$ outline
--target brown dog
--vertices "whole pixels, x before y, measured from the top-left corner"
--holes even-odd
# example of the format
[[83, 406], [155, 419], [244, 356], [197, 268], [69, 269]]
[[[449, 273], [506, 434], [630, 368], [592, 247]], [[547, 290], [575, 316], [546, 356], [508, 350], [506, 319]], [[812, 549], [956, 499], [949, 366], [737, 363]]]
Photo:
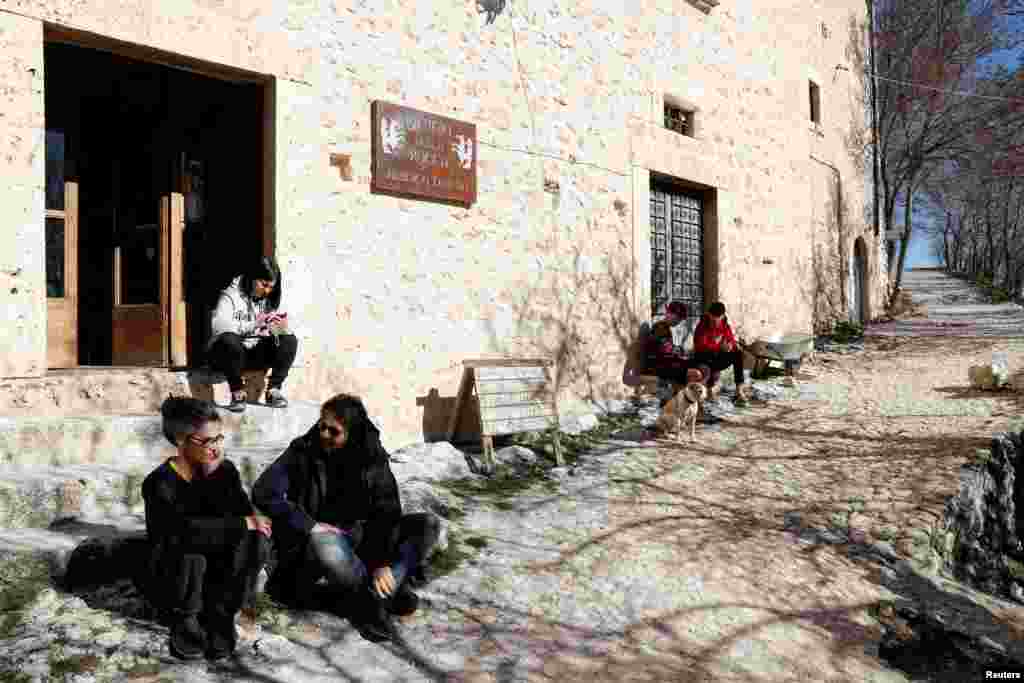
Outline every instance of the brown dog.
[[664, 432], [675, 432], [677, 441], [681, 440], [685, 423], [689, 420], [691, 428], [691, 441], [695, 441], [695, 425], [697, 417], [707, 396], [707, 388], [699, 382], [690, 382], [665, 405], [657, 423], [658, 428]]

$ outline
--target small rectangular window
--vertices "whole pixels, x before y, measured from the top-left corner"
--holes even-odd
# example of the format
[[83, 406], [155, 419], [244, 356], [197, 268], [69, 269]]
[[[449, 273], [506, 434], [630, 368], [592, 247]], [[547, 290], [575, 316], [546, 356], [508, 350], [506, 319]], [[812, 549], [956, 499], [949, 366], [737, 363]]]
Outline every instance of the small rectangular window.
[[670, 104], [666, 102], [664, 108], [664, 124], [667, 129], [672, 130], [682, 135], [693, 136], [693, 112], [685, 110], [678, 106]]
[[821, 120], [820, 115], [820, 91], [819, 86], [812, 81], [809, 81], [810, 118], [813, 123], [820, 124]]

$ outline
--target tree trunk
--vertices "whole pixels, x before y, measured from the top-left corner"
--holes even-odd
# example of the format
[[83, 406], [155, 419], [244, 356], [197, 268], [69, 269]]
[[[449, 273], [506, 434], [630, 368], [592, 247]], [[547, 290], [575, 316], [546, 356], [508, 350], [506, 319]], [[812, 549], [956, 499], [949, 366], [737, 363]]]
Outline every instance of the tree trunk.
[[951, 219], [950, 212], [946, 211], [946, 224], [943, 233], [943, 245], [945, 266], [948, 271], [952, 270], [951, 247], [949, 239], [949, 235], [951, 227]]
[[895, 295], [901, 286], [906, 257], [912, 232], [912, 201], [913, 195], [908, 184], [908, 190], [905, 203], [905, 221], [903, 234], [900, 243], [900, 251], [898, 259], [896, 274], [890, 306], [895, 300]]

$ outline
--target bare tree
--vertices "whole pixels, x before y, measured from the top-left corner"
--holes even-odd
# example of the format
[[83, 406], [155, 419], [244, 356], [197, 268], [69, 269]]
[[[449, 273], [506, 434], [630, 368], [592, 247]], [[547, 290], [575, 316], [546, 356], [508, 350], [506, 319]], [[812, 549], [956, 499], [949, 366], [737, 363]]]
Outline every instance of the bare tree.
[[875, 52], [877, 138], [881, 216], [887, 231], [894, 228], [897, 205], [903, 205], [904, 215], [893, 293], [899, 290], [910, 240], [914, 229], [914, 198], [945, 165], [966, 153], [972, 133], [993, 120], [1007, 107], [999, 100], [982, 100], [949, 93], [974, 89], [974, 70], [979, 59], [1012, 42], [998, 20], [1006, 15], [1002, 0], [971, 2], [964, 0], [874, 0], [870, 16], [876, 32], [872, 45]]
[[1024, 138], [1021, 132], [1024, 121], [1024, 97], [1020, 101], [1022, 78], [1002, 65], [978, 84], [978, 94], [993, 103], [988, 109], [989, 116], [979, 120], [979, 126], [956, 153], [956, 160], [949, 161], [926, 181], [922, 199], [929, 208], [931, 227], [928, 231], [936, 240], [941, 233], [947, 268], [980, 279], [1012, 295], [1020, 291], [1024, 234]]

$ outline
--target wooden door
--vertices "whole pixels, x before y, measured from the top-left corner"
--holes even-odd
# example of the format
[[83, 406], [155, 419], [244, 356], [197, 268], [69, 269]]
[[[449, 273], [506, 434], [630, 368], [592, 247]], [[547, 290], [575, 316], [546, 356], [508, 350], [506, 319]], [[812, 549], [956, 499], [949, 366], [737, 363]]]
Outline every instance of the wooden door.
[[168, 193], [159, 199], [159, 219], [157, 224], [125, 225], [115, 227], [113, 330], [112, 365], [151, 366], [184, 365], [185, 323], [182, 283], [182, 241], [184, 202], [180, 193]]
[[45, 218], [47, 313], [47, 367], [52, 368], [68, 368], [78, 366], [78, 288], [77, 259], [78, 245], [78, 182], [63, 181], [63, 209], [47, 208]]

